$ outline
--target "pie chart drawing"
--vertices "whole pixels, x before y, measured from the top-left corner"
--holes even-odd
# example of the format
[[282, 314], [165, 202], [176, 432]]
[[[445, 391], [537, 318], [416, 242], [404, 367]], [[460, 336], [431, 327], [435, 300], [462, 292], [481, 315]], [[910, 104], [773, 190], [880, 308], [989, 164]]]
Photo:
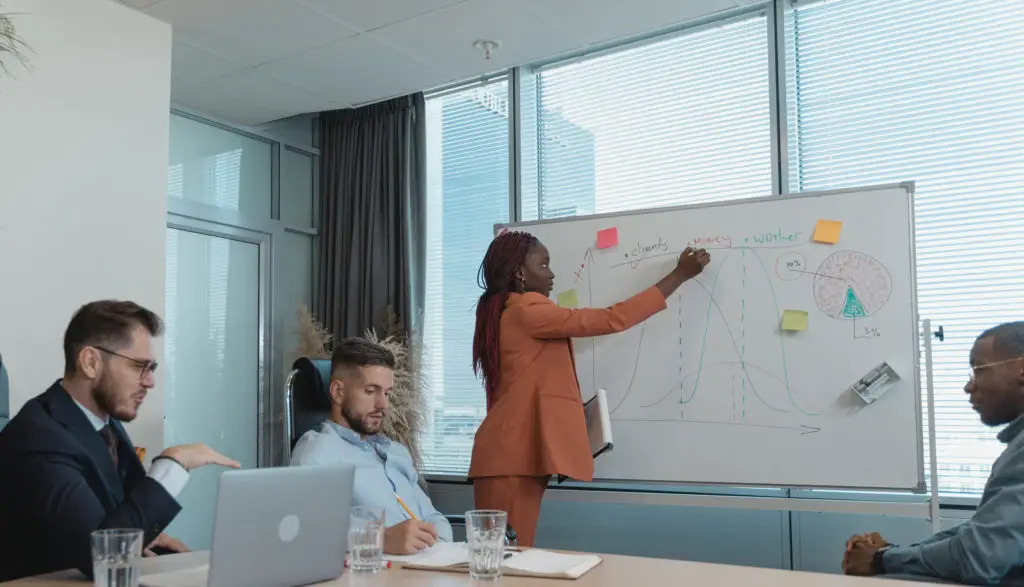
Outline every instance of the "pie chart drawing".
[[878, 260], [864, 253], [851, 250], [841, 250], [827, 257], [819, 266], [814, 279], [814, 296], [819, 310], [830, 317], [840, 320], [853, 320], [865, 318], [878, 312], [888, 301], [892, 292], [892, 280], [888, 269]]

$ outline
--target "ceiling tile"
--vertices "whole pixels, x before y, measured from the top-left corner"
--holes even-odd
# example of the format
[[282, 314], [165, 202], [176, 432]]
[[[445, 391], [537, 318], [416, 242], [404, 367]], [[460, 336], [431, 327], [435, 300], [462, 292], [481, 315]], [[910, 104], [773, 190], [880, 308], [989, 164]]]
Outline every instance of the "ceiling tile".
[[145, 8], [154, 4], [161, 0], [116, 0], [119, 2], [135, 8]]
[[[544, 19], [514, 3], [501, 0], [468, 0], [463, 3], [377, 30], [369, 34], [427, 62], [441, 64], [463, 78], [519, 65], [572, 51], [580, 47], [580, 42]], [[487, 62], [481, 50], [472, 46], [477, 39], [490, 39], [500, 41], [502, 45]]]
[[466, 0], [297, 0], [327, 15], [340, 20], [362, 30], [367, 31], [432, 12], [438, 9], [463, 2]]
[[204, 81], [224, 76], [243, 69], [240, 65], [216, 55], [193, 46], [175, 36], [172, 48], [172, 71], [175, 76], [195, 81]]
[[285, 82], [269, 76], [255, 69], [250, 69], [207, 82], [209, 87], [233, 98], [243, 100], [272, 111], [279, 112], [286, 110], [291, 114], [335, 109], [342, 106], [338, 102], [318, 96]]
[[428, 66], [365, 35], [340, 41], [336, 43], [261, 66], [258, 71], [339, 103], [358, 104], [410, 93], [438, 85], [453, 78], [449, 71]]
[[148, 14], [171, 24], [186, 35], [190, 44], [226, 58], [243, 66], [251, 67], [285, 56], [323, 45], [354, 35], [357, 31], [334, 20], [325, 18], [317, 12], [293, 0], [163, 0], [143, 10]]
[[620, 0], [516, 0], [519, 5], [564, 30], [586, 45], [602, 43], [670, 28], [718, 12], [736, 7], [734, 0], [631, 0], [627, 3]]
[[274, 120], [282, 117], [280, 112], [262, 107], [224, 94], [206, 85], [175, 77], [171, 79], [171, 101], [173, 105], [182, 106], [200, 111], [206, 114], [239, 124], [252, 125]]

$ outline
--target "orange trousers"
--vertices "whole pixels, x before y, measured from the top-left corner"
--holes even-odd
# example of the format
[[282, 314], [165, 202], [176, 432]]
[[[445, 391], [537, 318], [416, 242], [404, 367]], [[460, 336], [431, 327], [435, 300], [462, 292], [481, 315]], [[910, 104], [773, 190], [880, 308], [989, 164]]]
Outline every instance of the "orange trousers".
[[542, 498], [551, 477], [502, 476], [477, 478], [473, 480], [475, 508], [500, 510], [508, 513], [508, 524], [516, 532], [518, 545], [529, 547], [534, 545]]

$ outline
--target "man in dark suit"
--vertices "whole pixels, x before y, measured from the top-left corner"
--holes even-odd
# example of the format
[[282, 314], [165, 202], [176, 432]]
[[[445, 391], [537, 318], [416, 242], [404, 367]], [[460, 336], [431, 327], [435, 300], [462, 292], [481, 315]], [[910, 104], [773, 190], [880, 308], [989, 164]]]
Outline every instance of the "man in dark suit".
[[64, 336], [65, 376], [42, 394], [29, 401], [0, 433], [0, 548], [0, 582], [74, 567], [89, 575], [92, 570], [90, 533], [103, 528], [142, 528], [147, 552], [187, 550], [181, 543], [161, 533], [181, 509], [174, 497], [183, 489], [191, 469], [212, 464], [233, 467], [240, 465], [203, 445], [183, 445], [166, 449], [145, 472], [121, 423], [132, 421], [154, 381], [155, 362], [150, 339], [160, 334], [163, 325], [156, 314], [132, 302], [106, 300], [85, 305], [73, 316]]

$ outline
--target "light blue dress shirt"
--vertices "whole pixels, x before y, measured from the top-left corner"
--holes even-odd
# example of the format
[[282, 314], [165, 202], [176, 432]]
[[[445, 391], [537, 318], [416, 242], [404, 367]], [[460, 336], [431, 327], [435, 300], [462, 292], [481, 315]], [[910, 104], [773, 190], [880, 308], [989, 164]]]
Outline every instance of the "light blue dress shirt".
[[420, 520], [434, 524], [440, 541], [452, 542], [452, 529], [446, 518], [434, 508], [429, 498], [418, 482], [419, 478], [407, 448], [380, 435], [371, 436], [364, 440], [353, 431], [327, 419], [318, 430], [307, 431], [300, 439], [293, 450], [290, 464], [294, 466], [347, 464], [356, 466], [353, 506], [382, 507], [385, 511], [385, 524], [389, 527], [408, 520], [409, 516], [397, 501], [396, 494], [411, 509]]
[[953, 582], [980, 585], [1024, 585], [1024, 433], [1024, 416], [1020, 416], [999, 433], [998, 439], [1008, 445], [994, 464], [977, 509], [971, 519], [956, 527], [934, 535], [918, 544], [905, 547], [892, 547], [884, 553], [882, 561], [886, 574], [908, 574], [929, 576]]

